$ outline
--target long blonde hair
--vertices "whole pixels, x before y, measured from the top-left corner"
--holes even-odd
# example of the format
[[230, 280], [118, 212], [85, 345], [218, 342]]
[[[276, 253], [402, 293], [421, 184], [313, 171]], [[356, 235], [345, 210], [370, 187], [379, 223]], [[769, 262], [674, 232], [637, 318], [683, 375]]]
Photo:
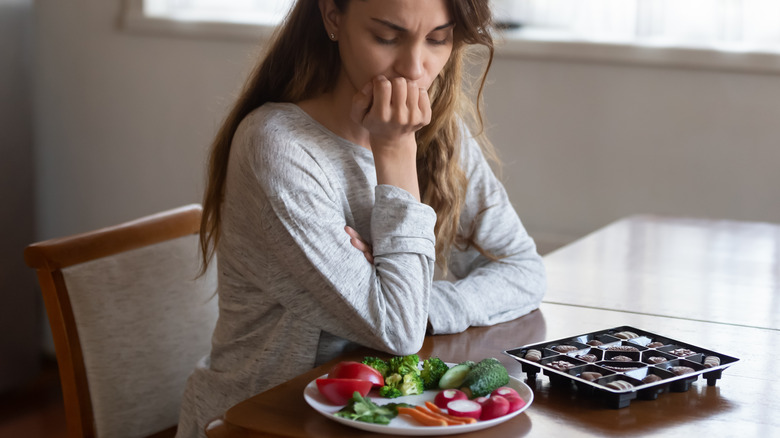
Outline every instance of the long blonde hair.
[[[417, 168], [422, 200], [437, 212], [437, 221], [435, 227], [437, 263], [446, 270], [447, 255], [454, 244], [460, 247], [472, 246], [485, 255], [494, 258], [475, 243], [470, 235], [459, 234], [459, 219], [466, 193], [467, 179], [459, 163], [462, 123], [466, 122], [478, 136], [484, 129], [479, 105], [487, 74], [492, 62], [494, 49], [491, 34], [491, 14], [486, 0], [448, 0], [455, 27], [452, 55], [429, 89], [432, 105], [432, 122], [417, 132]], [[227, 116], [212, 143], [208, 166], [208, 180], [203, 201], [203, 211], [200, 228], [200, 243], [204, 272], [220, 240], [221, 210], [231, 145], [238, 125], [250, 112], [268, 102], [297, 102], [315, 97], [332, 89], [336, 82], [341, 62], [337, 45], [328, 39], [317, 0], [298, 0], [275, 34], [266, 55], [250, 76], [232, 109]], [[463, 89], [464, 64], [467, 48], [474, 45], [482, 46], [486, 51], [487, 60], [474, 98], [468, 97]], [[345, 11], [350, 0], [333, 0], [340, 11]], [[483, 141], [483, 149], [492, 157], [490, 144]]]

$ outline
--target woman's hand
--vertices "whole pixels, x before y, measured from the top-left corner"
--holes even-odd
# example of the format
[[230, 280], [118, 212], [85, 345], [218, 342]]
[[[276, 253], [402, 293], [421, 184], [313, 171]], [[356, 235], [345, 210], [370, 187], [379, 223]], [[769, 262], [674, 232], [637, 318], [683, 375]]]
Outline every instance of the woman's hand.
[[414, 141], [414, 133], [421, 128], [429, 123], [431, 119], [431, 107], [427, 90], [418, 87], [416, 83], [401, 77], [390, 80], [380, 75], [365, 85], [362, 90], [353, 97], [352, 118], [367, 129], [370, 135], [372, 150], [376, 147], [383, 147], [396, 145], [410, 140]]
[[431, 122], [431, 108], [427, 91], [419, 87], [414, 83], [401, 77], [390, 80], [383, 76], [378, 76], [365, 85], [363, 89], [354, 96], [351, 117], [368, 131], [370, 147], [374, 156], [378, 184], [389, 184], [405, 189], [419, 201], [420, 197], [416, 165], [417, 148], [415, 132]]
[[351, 237], [350, 242], [354, 247], [363, 252], [364, 256], [372, 265], [374, 262], [373, 254], [371, 245], [367, 244], [355, 229], [345, 225], [345, 230], [350, 237]]

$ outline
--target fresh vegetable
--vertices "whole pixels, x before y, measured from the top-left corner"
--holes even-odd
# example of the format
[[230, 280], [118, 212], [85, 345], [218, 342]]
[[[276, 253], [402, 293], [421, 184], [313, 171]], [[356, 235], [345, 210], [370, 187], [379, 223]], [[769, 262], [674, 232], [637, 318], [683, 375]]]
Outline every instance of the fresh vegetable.
[[430, 409], [424, 406], [415, 406], [415, 410], [416, 409], [432, 417], [445, 421], [446, 425], [461, 425], [466, 424], [465, 419], [466, 418], [450, 416], [442, 413], [440, 409], [434, 405], [435, 410]]
[[367, 380], [337, 378], [319, 378], [316, 382], [319, 392], [329, 401], [337, 405], [345, 405], [352, 397], [355, 392], [364, 397], [369, 393], [373, 384]]
[[402, 396], [422, 394], [424, 391], [424, 385], [422, 379], [418, 373], [414, 372], [410, 372], [404, 375], [393, 373], [385, 379], [385, 386], [381, 387], [379, 391], [380, 396], [391, 398]]
[[481, 405], [482, 409], [480, 417], [480, 420], [484, 421], [494, 419], [505, 415], [509, 412], [510, 406], [509, 401], [501, 395], [496, 395], [489, 398]]
[[371, 423], [382, 424], [389, 424], [391, 420], [398, 415], [398, 407], [410, 405], [392, 403], [381, 406], [366, 398], [356, 391], [345, 407], [338, 411], [334, 415], [344, 418]]
[[502, 387], [497, 388], [491, 392], [491, 396], [494, 395], [509, 396], [513, 395], [519, 397], [519, 395], [516, 390], [510, 387], [504, 386], [500, 386]]
[[411, 417], [416, 421], [421, 424], [425, 426], [447, 426], [446, 420], [434, 416], [415, 408], [409, 407], [398, 407], [398, 413], [400, 414], [407, 415]]
[[418, 354], [411, 354], [413, 355], [401, 356], [395, 356], [390, 359], [389, 364], [390, 372], [399, 374], [404, 375], [410, 373], [410, 372], [419, 373], [418, 369], [420, 360]]
[[380, 358], [376, 357], [365, 357], [362, 362], [362, 363], [367, 365], [379, 371], [381, 375], [385, 378], [390, 374], [390, 367], [388, 363], [384, 360]]
[[329, 378], [346, 378], [366, 380], [371, 381], [374, 386], [380, 387], [384, 386], [384, 379], [381, 373], [377, 370], [368, 365], [353, 361], [342, 361], [335, 365], [331, 370], [328, 375]]
[[459, 388], [472, 398], [489, 395], [494, 390], [509, 383], [509, 376], [505, 367], [496, 358], [485, 358], [471, 368]]
[[380, 396], [388, 398], [394, 398], [399, 397], [403, 395], [400, 390], [400, 386], [403, 381], [403, 376], [397, 373], [393, 373], [388, 376], [385, 380], [385, 386], [381, 387], [379, 391]]
[[509, 413], [517, 411], [525, 405], [525, 402], [513, 388], [504, 386], [496, 389], [491, 393], [491, 397], [497, 395], [504, 397], [509, 403]]
[[436, 394], [434, 398], [434, 404], [441, 408], [446, 409], [447, 403], [454, 400], [465, 399], [469, 398], [464, 392], [457, 389], [445, 389]]
[[382, 386], [379, 391], [379, 395], [386, 398], [396, 398], [401, 396], [402, 395], [400, 390], [396, 387], [390, 386]]
[[413, 395], [422, 394], [424, 391], [424, 386], [423, 381], [420, 375], [416, 373], [408, 373], [403, 376], [403, 380], [399, 388], [402, 395]]
[[448, 403], [447, 408], [449, 414], [459, 417], [468, 417], [476, 419], [480, 419], [482, 408], [480, 404], [472, 400], [465, 399], [463, 400], [455, 400]]
[[430, 411], [435, 413], [444, 417], [451, 422], [455, 422], [459, 424], [470, 424], [476, 422], [476, 419], [469, 417], [457, 417], [446, 413], [432, 402], [426, 400], [425, 405]]
[[[425, 388], [419, 369], [419, 357], [416, 353], [411, 355], [393, 357], [387, 362], [387, 374], [385, 375], [384, 384], [380, 389], [379, 394], [384, 397], [391, 398], [408, 395], [422, 394]], [[378, 358], [367, 357], [362, 361], [367, 364], [372, 364], [381, 367], [381, 363]]]
[[444, 374], [450, 369], [439, 357], [432, 357], [423, 361], [422, 369], [420, 372], [424, 385], [425, 389], [431, 389], [438, 388], [439, 381]]
[[472, 368], [470, 363], [464, 362], [449, 368], [439, 380], [439, 388], [446, 389], [459, 388]]
[[508, 400], [509, 404], [509, 413], [514, 412], [520, 409], [525, 405], [525, 401], [519, 396], [520, 395], [516, 396], [508, 395], [510, 396], [503, 396]]

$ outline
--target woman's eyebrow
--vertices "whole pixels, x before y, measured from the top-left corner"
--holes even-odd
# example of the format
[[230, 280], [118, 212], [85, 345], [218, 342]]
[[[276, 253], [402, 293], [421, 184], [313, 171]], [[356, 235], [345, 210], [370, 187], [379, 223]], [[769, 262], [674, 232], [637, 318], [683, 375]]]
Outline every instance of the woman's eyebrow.
[[[396, 31], [407, 33], [409, 32], [409, 30], [399, 25], [386, 20], [381, 19], [377, 18], [371, 18], [372, 20], [392, 29]], [[431, 32], [442, 30], [451, 27], [455, 25], [454, 21], [435, 27]]]

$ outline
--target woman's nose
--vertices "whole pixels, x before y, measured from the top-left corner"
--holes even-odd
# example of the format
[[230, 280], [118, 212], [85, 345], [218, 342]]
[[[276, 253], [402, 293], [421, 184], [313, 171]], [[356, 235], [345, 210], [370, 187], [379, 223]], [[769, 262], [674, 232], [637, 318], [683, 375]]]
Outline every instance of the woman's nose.
[[401, 52], [395, 64], [396, 73], [405, 78], [412, 81], [422, 79], [424, 72], [423, 50], [418, 45], [414, 45]]

